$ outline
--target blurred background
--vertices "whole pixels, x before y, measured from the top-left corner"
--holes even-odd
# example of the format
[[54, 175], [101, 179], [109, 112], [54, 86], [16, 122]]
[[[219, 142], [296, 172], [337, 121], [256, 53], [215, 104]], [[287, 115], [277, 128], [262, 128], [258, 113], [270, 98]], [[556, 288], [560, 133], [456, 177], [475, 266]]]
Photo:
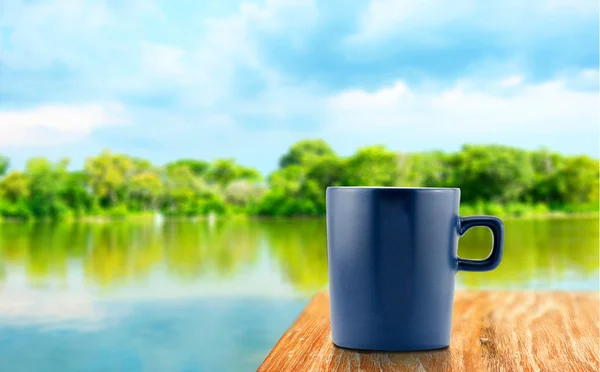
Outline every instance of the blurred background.
[[[0, 364], [14, 371], [254, 371], [314, 293], [327, 288], [325, 188], [331, 185], [425, 186], [462, 188], [461, 215], [491, 214], [504, 218], [506, 228], [505, 257], [499, 269], [488, 273], [458, 273], [459, 289], [555, 290], [599, 290], [599, 39], [598, 2], [590, 0], [457, 1], [449, 8], [441, 1], [412, 2], [403, 0], [339, 1], [180, 1], [4, 0], [0, 5]], [[491, 233], [479, 227], [460, 239], [459, 255], [470, 258], [485, 258], [491, 246]]]

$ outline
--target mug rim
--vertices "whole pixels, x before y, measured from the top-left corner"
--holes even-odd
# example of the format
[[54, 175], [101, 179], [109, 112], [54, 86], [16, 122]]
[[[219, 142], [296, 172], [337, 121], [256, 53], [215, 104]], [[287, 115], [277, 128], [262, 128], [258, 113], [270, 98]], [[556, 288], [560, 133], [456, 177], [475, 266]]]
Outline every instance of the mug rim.
[[400, 190], [411, 191], [460, 191], [460, 188], [431, 187], [406, 187], [384, 186], [328, 186], [327, 189], [355, 189], [378, 190], [395, 190], [402, 191]]

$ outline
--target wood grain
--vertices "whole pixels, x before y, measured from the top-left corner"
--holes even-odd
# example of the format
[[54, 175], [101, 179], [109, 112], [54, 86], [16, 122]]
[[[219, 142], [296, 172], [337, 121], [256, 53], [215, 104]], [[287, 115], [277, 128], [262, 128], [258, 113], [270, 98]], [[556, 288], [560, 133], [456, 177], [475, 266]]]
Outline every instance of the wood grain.
[[505, 292], [467, 291], [456, 293], [455, 297], [451, 343], [449, 348], [433, 351], [385, 353], [349, 350], [336, 347], [331, 343], [329, 316], [329, 296], [325, 293], [316, 295], [266, 358], [258, 371], [472, 371], [600, 371], [600, 310], [598, 294], [593, 292]]

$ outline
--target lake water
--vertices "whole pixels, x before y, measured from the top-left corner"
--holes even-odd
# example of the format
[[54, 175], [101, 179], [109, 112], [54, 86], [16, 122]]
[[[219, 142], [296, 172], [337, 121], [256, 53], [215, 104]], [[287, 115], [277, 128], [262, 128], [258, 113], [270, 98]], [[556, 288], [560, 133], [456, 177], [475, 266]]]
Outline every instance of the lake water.
[[[312, 294], [327, 287], [327, 269], [325, 224], [324, 220], [288, 220], [284, 221], [219, 221], [211, 225], [206, 221], [127, 222], [58, 224], [0, 224], [0, 371], [251, 371], [257, 368], [281, 335], [299, 313]], [[495, 289], [520, 289], [599, 290], [599, 218], [506, 221], [505, 255], [501, 267], [490, 273], [458, 273], [458, 288]], [[487, 230], [477, 227], [460, 239], [459, 256], [482, 259], [489, 251], [491, 236]]]

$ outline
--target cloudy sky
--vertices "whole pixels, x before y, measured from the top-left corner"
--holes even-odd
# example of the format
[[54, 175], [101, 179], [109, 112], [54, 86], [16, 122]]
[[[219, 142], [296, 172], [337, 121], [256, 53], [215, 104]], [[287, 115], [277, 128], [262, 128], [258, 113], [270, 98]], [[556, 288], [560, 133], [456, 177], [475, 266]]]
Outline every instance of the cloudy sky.
[[384, 144], [396, 150], [413, 151], [436, 149], [455, 150], [465, 143], [499, 143], [531, 148], [545, 146], [566, 153], [599, 154], [598, 2], [594, 0], [496, 1], [383, 0], [357, 1], [264, 0], [260, 2], [140, 0], [131, 1], [67, 0], [3, 0], [0, 6], [0, 153], [10, 156], [14, 167], [20, 168], [29, 156], [71, 157], [74, 167], [80, 167], [84, 158], [106, 148], [148, 158], [159, 164], [181, 157], [203, 158], [232, 157], [267, 172], [275, 168], [279, 156], [296, 140], [317, 137], [326, 139], [343, 156], [366, 144]]

